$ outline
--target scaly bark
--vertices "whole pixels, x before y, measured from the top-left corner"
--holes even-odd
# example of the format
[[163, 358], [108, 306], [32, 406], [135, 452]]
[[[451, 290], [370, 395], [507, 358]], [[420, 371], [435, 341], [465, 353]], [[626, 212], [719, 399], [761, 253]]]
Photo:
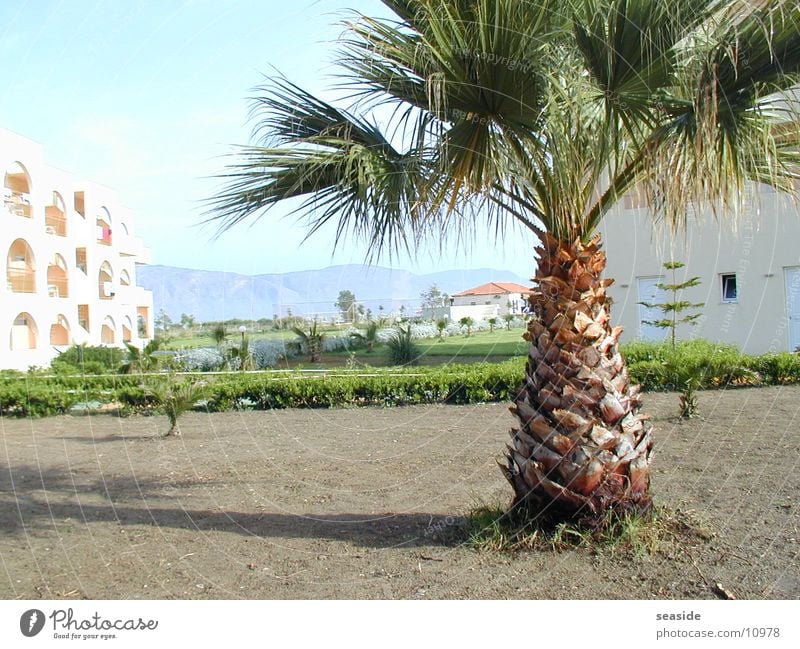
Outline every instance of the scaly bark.
[[598, 521], [609, 511], [645, 511], [651, 504], [649, 489], [653, 431], [646, 415], [638, 414], [641, 403], [638, 385], [632, 386], [617, 343], [623, 327], [610, 327], [610, 301], [605, 292], [613, 280], [600, 278], [607, 262], [598, 236], [588, 243], [560, 241], [546, 233], [541, 233], [538, 269], [534, 278], [535, 288], [529, 300], [534, 315], [524, 336], [530, 343], [524, 383], [511, 408], [521, 426], [512, 430], [506, 465], [500, 465], [515, 492], [513, 507], [525, 508], [530, 515], [559, 520], [567, 518]]

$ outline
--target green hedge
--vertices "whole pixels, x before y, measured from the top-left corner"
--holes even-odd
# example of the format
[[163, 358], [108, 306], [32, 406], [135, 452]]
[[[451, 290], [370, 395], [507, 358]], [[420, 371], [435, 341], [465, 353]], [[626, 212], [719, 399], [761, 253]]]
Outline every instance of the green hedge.
[[65, 375], [45, 376], [31, 375], [16, 377], [6, 375], [0, 376], [0, 414], [5, 415], [39, 417], [66, 413], [76, 404], [94, 401], [104, 403], [118, 401], [121, 391], [135, 389], [138, 383], [137, 378], [109, 375], [70, 376]]
[[[239, 408], [273, 409], [294, 407], [301, 408], [378, 405], [389, 406], [434, 403], [450, 403], [459, 404], [509, 400], [519, 387], [523, 371], [522, 361], [516, 360], [495, 364], [488, 363], [403, 370], [376, 370], [368, 375], [342, 372], [319, 375], [253, 374], [197, 375], [208, 382], [206, 408], [210, 411], [224, 411]], [[77, 377], [32, 375], [22, 378], [0, 377], [0, 414], [35, 417], [67, 413], [76, 404], [94, 401], [105, 403], [116, 402], [127, 412], [151, 409], [155, 402], [145, 386], [159, 378], [115, 375]]]
[[214, 382], [210, 387], [207, 407], [211, 411], [222, 411], [240, 407], [263, 409], [298, 407], [322, 408], [371, 405], [390, 406], [437, 403], [452, 403], [459, 404], [509, 400], [519, 387], [523, 369], [519, 360], [495, 364], [488, 363], [430, 368], [416, 368], [406, 371], [377, 372], [373, 375], [331, 374], [323, 376], [298, 378], [290, 376], [254, 375], [236, 376], [228, 375]]
[[702, 340], [679, 343], [674, 350], [668, 343], [648, 343], [636, 342], [624, 345], [622, 351], [627, 360], [630, 376], [636, 382], [642, 384], [645, 390], [679, 390], [691, 379], [695, 379], [699, 388], [706, 389], [735, 386], [783, 385], [800, 383], [800, 355], [785, 352], [754, 356], [743, 354], [734, 346], [715, 344]]
[[[242, 408], [268, 409], [297, 407], [386, 406], [438, 403], [462, 404], [511, 400], [521, 384], [524, 368], [524, 358], [502, 362], [399, 369], [378, 369], [358, 374], [344, 371], [311, 376], [279, 373], [208, 375], [198, 374], [198, 378], [208, 382], [206, 407], [210, 412]], [[632, 380], [642, 384], [645, 390], [673, 390], [682, 388], [690, 378], [696, 379], [701, 389], [743, 385], [783, 385], [800, 383], [800, 355], [787, 353], [769, 354], [757, 357], [741, 354], [735, 347], [694, 341], [679, 344], [676, 350], [665, 344], [632, 343], [623, 347]], [[0, 414], [35, 417], [67, 413], [76, 404], [89, 402], [118, 403], [124, 412], [144, 411], [154, 408], [154, 399], [145, 386], [159, 378], [132, 375], [48, 376], [3, 372], [0, 376]]]

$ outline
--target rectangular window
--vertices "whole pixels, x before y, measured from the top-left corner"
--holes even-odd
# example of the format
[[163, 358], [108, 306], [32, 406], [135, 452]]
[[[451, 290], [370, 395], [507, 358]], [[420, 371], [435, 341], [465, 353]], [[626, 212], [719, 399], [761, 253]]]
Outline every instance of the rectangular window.
[[79, 325], [88, 332], [89, 330], [89, 305], [78, 305], [78, 317]]
[[85, 217], [85, 207], [84, 192], [80, 191], [74, 193], [74, 207], [75, 211], [83, 217]]
[[738, 302], [738, 291], [736, 274], [721, 274], [722, 288], [722, 302]]
[[87, 255], [86, 248], [76, 248], [76, 267], [80, 270], [85, 274], [87, 273]]

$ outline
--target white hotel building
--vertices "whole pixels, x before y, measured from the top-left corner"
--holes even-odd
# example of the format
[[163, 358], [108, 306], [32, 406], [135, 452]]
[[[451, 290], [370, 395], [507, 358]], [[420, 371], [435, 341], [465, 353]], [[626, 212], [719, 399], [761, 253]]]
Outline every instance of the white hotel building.
[[0, 369], [26, 369], [31, 366], [47, 366], [58, 353], [74, 344], [123, 346], [124, 341], [139, 346], [153, 335], [152, 293], [136, 286], [136, 264], [149, 262], [149, 253], [141, 240], [133, 235], [133, 219], [130, 211], [121, 206], [115, 192], [103, 186], [81, 180], [46, 164], [41, 145], [0, 127], [0, 164], [4, 171], [3, 206], [0, 210], [0, 271], [6, 280], [0, 283]]

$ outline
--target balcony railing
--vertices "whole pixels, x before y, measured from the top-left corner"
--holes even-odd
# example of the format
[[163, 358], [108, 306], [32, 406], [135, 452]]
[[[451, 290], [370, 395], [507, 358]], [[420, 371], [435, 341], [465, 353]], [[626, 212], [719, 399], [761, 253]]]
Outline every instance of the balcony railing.
[[30, 202], [29, 195], [23, 193], [6, 190], [4, 197], [4, 203], [5, 207], [10, 213], [29, 218], [32, 216], [32, 208]]
[[115, 293], [112, 281], [100, 280], [98, 288], [98, 293], [99, 299], [107, 300], [111, 300], [115, 297]]
[[66, 218], [63, 212], [57, 206], [48, 206], [45, 210], [46, 229], [47, 233], [60, 236], [66, 236]]
[[69, 297], [68, 284], [68, 279], [48, 279], [48, 295], [51, 297]]
[[112, 245], [112, 233], [111, 228], [107, 225], [97, 222], [97, 243], [108, 246]]
[[36, 293], [35, 271], [32, 270], [8, 268], [7, 273], [7, 289], [15, 293]]

